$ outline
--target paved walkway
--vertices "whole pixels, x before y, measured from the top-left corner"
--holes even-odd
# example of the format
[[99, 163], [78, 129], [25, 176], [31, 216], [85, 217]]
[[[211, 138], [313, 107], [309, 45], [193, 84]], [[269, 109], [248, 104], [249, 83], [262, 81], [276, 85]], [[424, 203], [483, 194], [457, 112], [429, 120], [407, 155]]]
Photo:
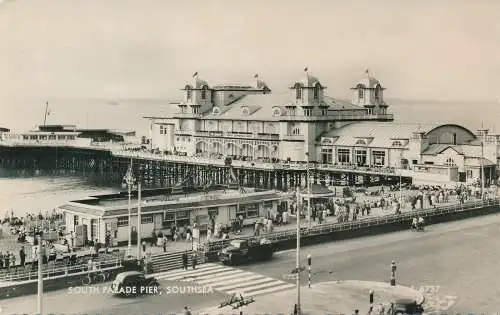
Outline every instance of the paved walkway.
[[[420, 303], [424, 302], [424, 296], [416, 290], [403, 286], [398, 286], [392, 287], [387, 283], [363, 281], [336, 281], [313, 284], [311, 288], [301, 287], [301, 301], [302, 311], [304, 315], [330, 314], [353, 314], [357, 308], [361, 315], [368, 314], [370, 306], [369, 301], [369, 294], [370, 290], [374, 290], [374, 302], [372, 314], [377, 315], [383, 308], [387, 311], [389, 304], [394, 300], [400, 298], [406, 298], [413, 299]], [[296, 298], [296, 289], [291, 289], [282, 292], [260, 296], [255, 298], [255, 302], [244, 307], [243, 314], [292, 314]], [[193, 313], [201, 315], [230, 314], [238, 314], [238, 310], [231, 310], [231, 307], [219, 308], [219, 306]], [[244, 298], [250, 298], [251, 296], [244, 296]]]

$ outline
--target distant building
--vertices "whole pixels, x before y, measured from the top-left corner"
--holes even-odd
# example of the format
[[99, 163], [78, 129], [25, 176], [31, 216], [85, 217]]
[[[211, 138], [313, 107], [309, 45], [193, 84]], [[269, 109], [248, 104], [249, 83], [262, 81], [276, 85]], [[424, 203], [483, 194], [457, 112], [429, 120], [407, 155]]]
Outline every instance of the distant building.
[[[166, 232], [174, 225], [179, 228], [196, 223], [201, 230], [206, 230], [213, 223], [229, 224], [241, 215], [244, 219], [244, 225], [252, 225], [260, 218], [277, 211], [282, 202], [289, 197], [277, 191], [257, 191], [249, 188], [244, 192], [233, 190], [218, 190], [186, 194], [154, 193], [143, 192], [141, 211], [141, 237], [151, 237], [153, 231], [157, 232], [161, 231]], [[105, 236], [108, 232], [114, 241], [120, 243], [127, 242], [129, 237], [128, 197], [123, 194], [112, 194], [88, 197], [87, 199], [71, 201], [57, 208], [64, 213], [67, 231], [76, 232], [75, 226], [85, 224], [87, 241], [98, 239], [101, 243], [105, 243]], [[134, 231], [137, 226], [137, 209], [138, 201], [136, 195], [132, 199], [131, 226]]]
[[[176, 111], [170, 115], [144, 117], [150, 120], [150, 137], [151, 149], [177, 155], [202, 156], [215, 158], [229, 156], [238, 159], [271, 162], [285, 161], [298, 162], [306, 161], [319, 163], [365, 167], [402, 168], [417, 182], [436, 183], [477, 181], [480, 175], [481, 166], [484, 166], [486, 180], [496, 178], [496, 167], [500, 160], [500, 136], [488, 135], [486, 131], [481, 131], [479, 136], [466, 128], [455, 124], [425, 126], [414, 124], [393, 123], [393, 116], [388, 110], [389, 105], [384, 100], [385, 87], [376, 79], [368, 73], [352, 86], [352, 101], [343, 101], [325, 95], [326, 86], [305, 70], [304, 76], [290, 86], [288, 95], [272, 94], [267, 85], [256, 76], [254, 85], [236, 85], [212, 86], [195, 75], [193, 82], [182, 89], [183, 101], [171, 105], [176, 107]], [[485, 146], [481, 155], [481, 141]]]
[[117, 143], [124, 142], [136, 136], [134, 131], [123, 132], [106, 129], [79, 129], [73, 125], [40, 125], [37, 130], [33, 130], [22, 132], [7, 132], [1, 133], [1, 139], [5, 141], [16, 142], [21, 142], [27, 144], [34, 144], [55, 143], [53, 142], [72, 144], [89, 144], [92, 142], [113, 142]]

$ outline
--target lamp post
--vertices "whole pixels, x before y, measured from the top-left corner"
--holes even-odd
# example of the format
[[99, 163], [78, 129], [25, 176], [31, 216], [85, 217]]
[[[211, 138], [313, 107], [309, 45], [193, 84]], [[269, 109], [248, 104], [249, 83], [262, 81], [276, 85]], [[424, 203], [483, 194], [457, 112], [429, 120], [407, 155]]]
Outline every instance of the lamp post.
[[141, 185], [141, 181], [139, 180], [137, 185], [138, 187], [138, 203], [137, 222], [137, 261], [140, 261], [141, 257], [141, 223], [142, 225], [141, 218], [141, 202], [142, 204], [141, 196], [141, 192], [142, 188]]
[[307, 190], [308, 200], [307, 208], [308, 222], [310, 227], [311, 225], [311, 186], [310, 173], [309, 154], [307, 151], [305, 154], [306, 155], [307, 167], [306, 173], [307, 179], [306, 183], [307, 185]]
[[135, 183], [135, 179], [133, 175], [133, 161], [131, 158], [129, 167], [123, 179], [128, 188], [128, 254], [130, 257], [132, 247], [131, 240], [132, 236], [131, 213], [131, 206], [132, 188]]
[[[297, 314], [300, 314], [300, 271], [299, 273], [300, 267], [300, 215], [300, 208], [302, 205], [300, 202], [300, 207], [298, 204], [296, 216], [297, 214], [296, 239], [297, 237], [296, 251], [296, 266], [297, 270], [296, 285], [296, 304]], [[297, 193], [299, 197], [298, 200], [301, 200], [300, 191], [300, 187], [297, 187]]]
[[44, 314], [43, 313], [43, 276], [42, 272], [43, 266], [44, 251], [42, 249], [42, 239], [40, 235], [37, 236], [38, 240], [38, 281], [37, 302], [37, 313], [40, 315]]
[[400, 163], [399, 180], [399, 200], [400, 208], [402, 208], [402, 180], [403, 160], [403, 151], [401, 151], [400, 154]]
[[484, 161], [484, 140], [486, 131], [483, 128], [482, 132], [481, 147], [481, 200], [484, 200], [485, 180]]

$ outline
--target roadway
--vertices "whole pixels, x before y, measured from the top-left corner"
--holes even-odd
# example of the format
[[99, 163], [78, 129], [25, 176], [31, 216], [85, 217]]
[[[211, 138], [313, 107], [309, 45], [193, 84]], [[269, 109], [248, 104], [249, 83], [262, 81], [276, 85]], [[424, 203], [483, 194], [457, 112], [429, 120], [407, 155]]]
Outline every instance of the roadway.
[[[427, 299], [434, 302], [437, 298], [445, 300], [447, 296], [457, 297], [455, 304], [450, 310], [456, 313], [468, 314], [475, 313], [497, 313], [500, 302], [500, 272], [500, 244], [497, 240], [500, 236], [500, 215], [492, 215], [427, 227], [425, 232], [404, 231], [372, 237], [304, 247], [301, 254], [304, 266], [308, 252], [312, 257], [312, 284], [316, 281], [347, 280], [389, 281], [391, 260], [395, 260], [397, 264], [396, 281], [402, 285], [413, 286], [418, 289], [424, 286], [440, 286], [436, 295], [428, 294]], [[296, 256], [295, 251], [278, 252], [272, 262], [261, 263], [242, 267], [242, 269], [278, 278], [286, 274], [295, 267]]]
[[[457, 297], [456, 303], [449, 311], [465, 314], [476, 313], [496, 313], [500, 298], [500, 289], [497, 285], [500, 281], [500, 245], [497, 239], [500, 235], [500, 215], [491, 215], [477, 218], [431, 226], [424, 232], [416, 232], [406, 231], [364, 238], [304, 247], [302, 252], [303, 262], [309, 252], [312, 256], [312, 275], [313, 286], [316, 281], [353, 280], [388, 281], [390, 274], [390, 264], [392, 260], [397, 261], [398, 269], [396, 275], [397, 283], [418, 288], [422, 286], [439, 286], [438, 294], [426, 296], [430, 301], [447, 296]], [[45, 311], [55, 313], [86, 313], [90, 314], [103, 313], [136, 314], [180, 312], [185, 305], [190, 305], [195, 310], [215, 305], [228, 296], [220, 293], [197, 294], [186, 296], [177, 294], [148, 296], [126, 299], [112, 297], [108, 294], [94, 294], [90, 293], [70, 294], [69, 289], [47, 293], [44, 300]], [[272, 261], [238, 267], [246, 271], [280, 279], [295, 266], [295, 251], [285, 251], [277, 253]], [[29, 296], [1, 301], [3, 309], [2, 314], [21, 313], [36, 313], [36, 296]]]

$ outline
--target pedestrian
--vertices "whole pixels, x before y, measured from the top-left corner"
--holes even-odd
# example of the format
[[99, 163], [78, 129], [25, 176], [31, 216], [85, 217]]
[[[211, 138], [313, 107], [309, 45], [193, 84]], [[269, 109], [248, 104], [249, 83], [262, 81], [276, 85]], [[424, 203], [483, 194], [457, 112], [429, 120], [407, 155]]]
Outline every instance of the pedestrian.
[[194, 271], [196, 268], [197, 260], [196, 253], [193, 253], [192, 260], [192, 265]]
[[187, 306], [185, 306], [184, 309], [184, 315], [191, 315], [191, 312], [189, 307]]
[[4, 264], [6, 268], [10, 269], [10, 253], [11, 252], [7, 251], [4, 257], [5, 261], [5, 263]]
[[163, 243], [162, 241], [163, 252], [166, 252], [167, 244], [167, 237], [165, 236], [163, 236]]
[[183, 269], [186, 270], [188, 269], [188, 258], [186, 250], [182, 255]]
[[146, 251], [146, 243], [144, 240], [142, 243], [142, 248], [144, 254]]

